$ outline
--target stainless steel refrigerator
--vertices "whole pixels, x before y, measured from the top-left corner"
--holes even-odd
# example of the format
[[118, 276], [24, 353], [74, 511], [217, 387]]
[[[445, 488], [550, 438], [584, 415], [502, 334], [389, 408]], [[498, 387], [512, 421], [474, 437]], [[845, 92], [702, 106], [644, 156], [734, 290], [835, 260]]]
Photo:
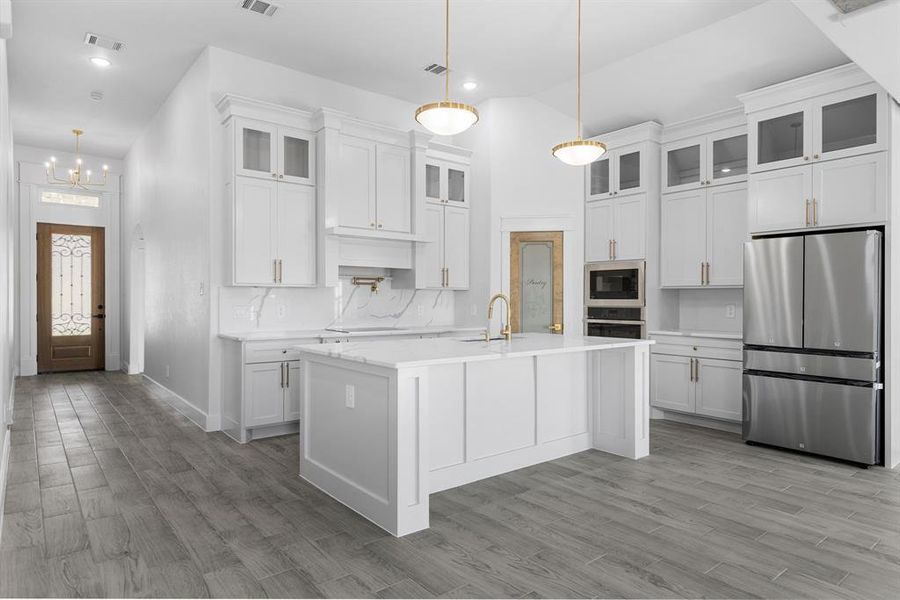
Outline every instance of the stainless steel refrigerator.
[[882, 233], [872, 230], [756, 239], [744, 245], [744, 308], [743, 439], [748, 441], [813, 453], [863, 464], [879, 464], [882, 460]]

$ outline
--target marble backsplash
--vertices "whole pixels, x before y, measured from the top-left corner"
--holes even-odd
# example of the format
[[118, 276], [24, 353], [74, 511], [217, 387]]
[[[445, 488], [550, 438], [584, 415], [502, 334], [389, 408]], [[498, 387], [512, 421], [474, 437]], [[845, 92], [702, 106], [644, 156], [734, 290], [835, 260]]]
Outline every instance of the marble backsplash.
[[401, 327], [448, 326], [454, 324], [454, 292], [438, 290], [393, 289], [390, 277], [381, 283], [377, 294], [372, 292], [368, 286], [354, 286], [348, 277], [340, 277], [338, 286], [333, 288], [264, 288], [222, 287], [219, 291], [219, 331], [224, 332], [323, 329], [329, 327], [361, 327], [382, 326], [386, 328]]

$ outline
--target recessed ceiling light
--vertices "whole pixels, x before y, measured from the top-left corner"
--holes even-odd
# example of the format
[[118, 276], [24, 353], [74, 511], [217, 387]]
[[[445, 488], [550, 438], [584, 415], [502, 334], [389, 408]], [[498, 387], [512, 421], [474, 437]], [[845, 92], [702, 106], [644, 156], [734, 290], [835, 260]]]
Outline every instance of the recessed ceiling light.
[[467, 81], [462, 84], [462, 87], [467, 91], [473, 91], [478, 87], [478, 83], [474, 81]]
[[110, 67], [111, 63], [107, 58], [99, 56], [95, 56], [90, 58], [90, 62], [94, 65], [98, 67], [105, 68]]

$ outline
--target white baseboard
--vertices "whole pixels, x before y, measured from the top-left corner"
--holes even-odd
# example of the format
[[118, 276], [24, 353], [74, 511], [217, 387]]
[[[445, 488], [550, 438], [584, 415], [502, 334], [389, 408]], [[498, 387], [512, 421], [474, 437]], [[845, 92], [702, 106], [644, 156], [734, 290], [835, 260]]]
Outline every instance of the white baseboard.
[[206, 427], [208, 419], [206, 413], [170, 389], [145, 374], [142, 376], [155, 385], [165, 390], [167, 394], [163, 399], [179, 412], [205, 431], [212, 431]]
[[668, 411], [658, 411], [663, 415], [660, 420], [665, 420], [697, 426], [709, 428], [727, 432], [740, 434], [742, 431], [742, 427], [741, 423], [726, 421], [710, 418], [701, 417], [674, 412]]
[[32, 376], [37, 375], [37, 362], [35, 358], [31, 357], [22, 357], [19, 362], [19, 376]]
[[119, 354], [107, 354], [105, 361], [105, 371], [120, 371], [122, 367], [122, 362], [121, 362]]
[[[0, 434], [3, 438], [0, 444], [0, 540], [2, 540], [3, 525], [5, 510], [5, 495], [7, 484], [10, 447], [10, 430], [8, 424], [5, 423], [0, 426]], [[10, 384], [9, 396], [3, 400], [6, 406], [10, 406], [15, 394], [15, 377]], [[12, 415], [8, 415], [9, 420], [11, 421]]]

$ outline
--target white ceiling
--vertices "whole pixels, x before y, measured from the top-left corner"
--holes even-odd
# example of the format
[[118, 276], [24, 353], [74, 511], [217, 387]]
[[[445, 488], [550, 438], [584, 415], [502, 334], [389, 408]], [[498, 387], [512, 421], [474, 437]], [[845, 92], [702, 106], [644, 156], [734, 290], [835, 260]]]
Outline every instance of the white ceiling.
[[[121, 158], [202, 48], [213, 45], [416, 103], [436, 99], [442, 92], [440, 79], [421, 70], [427, 63], [442, 62], [443, 13], [441, 0], [284, 0], [273, 19], [239, 10], [237, 0], [13, 0], [13, 37], [10, 43], [11, 105], [16, 141], [27, 145], [68, 148], [73, 127], [85, 128], [84, 149], [89, 153]], [[584, 26], [585, 116], [590, 131], [652, 118], [665, 122], [735, 104], [734, 93], [847, 61], [843, 56], [785, 0], [644, 0], [584, 0]], [[566, 112], [574, 113], [574, 0], [456, 0], [451, 3], [453, 95], [474, 104], [488, 97], [532, 95]], [[125, 41], [126, 51], [112, 57], [113, 67], [102, 72], [87, 62], [97, 52], [81, 43], [87, 30]], [[475, 93], [463, 92], [458, 85], [468, 77], [481, 83]], [[103, 102], [90, 100], [91, 90], [103, 90]]]

